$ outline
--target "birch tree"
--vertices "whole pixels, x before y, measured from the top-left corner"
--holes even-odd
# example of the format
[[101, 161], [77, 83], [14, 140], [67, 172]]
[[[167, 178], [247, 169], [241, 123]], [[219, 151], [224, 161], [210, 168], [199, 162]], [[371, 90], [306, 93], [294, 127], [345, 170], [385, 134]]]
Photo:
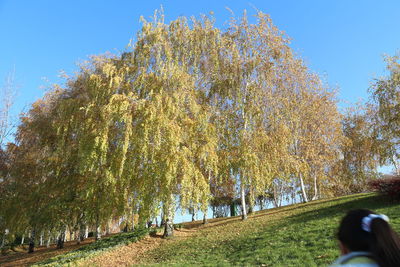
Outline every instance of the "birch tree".
[[382, 146], [380, 150], [382, 164], [388, 163], [394, 166], [396, 174], [400, 172], [399, 163], [400, 154], [399, 150], [400, 146], [400, 116], [399, 112], [400, 98], [400, 55], [398, 54], [394, 56], [386, 56], [385, 60], [387, 64], [387, 71], [390, 73], [385, 77], [378, 78], [371, 88], [373, 102], [377, 108], [377, 112], [375, 117], [376, 129], [380, 141]]

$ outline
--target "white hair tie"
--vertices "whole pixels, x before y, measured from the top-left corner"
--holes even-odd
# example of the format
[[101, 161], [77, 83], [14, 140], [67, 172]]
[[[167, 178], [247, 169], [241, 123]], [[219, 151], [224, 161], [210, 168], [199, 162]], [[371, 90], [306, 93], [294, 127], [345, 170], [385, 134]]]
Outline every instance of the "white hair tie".
[[386, 215], [382, 214], [369, 214], [369, 215], [364, 217], [362, 220], [362, 229], [367, 232], [371, 232], [371, 228], [370, 228], [372, 220], [378, 218], [379, 218], [387, 222], [389, 222], [389, 218]]

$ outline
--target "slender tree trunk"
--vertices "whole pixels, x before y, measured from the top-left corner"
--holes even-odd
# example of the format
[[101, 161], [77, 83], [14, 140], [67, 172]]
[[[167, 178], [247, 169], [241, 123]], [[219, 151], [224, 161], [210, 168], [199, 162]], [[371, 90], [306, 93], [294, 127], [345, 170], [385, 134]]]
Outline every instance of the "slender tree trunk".
[[203, 224], [207, 224], [208, 223], [206, 213], [206, 211], [203, 216]]
[[318, 198], [318, 194], [317, 181], [317, 177], [315, 174], [313, 178], [314, 186], [314, 195], [312, 199], [313, 200], [317, 200]]
[[82, 223], [81, 222], [79, 229], [79, 231], [78, 244], [83, 241], [84, 241], [86, 232], [86, 228], [84, 224]]
[[66, 233], [66, 229], [64, 228], [65, 229], [61, 229], [59, 235], [58, 234], [57, 244], [57, 248], [60, 249], [64, 248], [65, 237]]
[[21, 241], [21, 245], [23, 245], [25, 240], [25, 234], [23, 234], [22, 237]]
[[274, 205], [275, 207], [279, 207], [278, 194], [276, 186], [276, 184], [273, 184], [273, 199]]
[[110, 223], [111, 225], [110, 220], [108, 220], [106, 226], [106, 233], [104, 234], [109, 235], [110, 233]]
[[400, 171], [399, 166], [400, 165], [398, 160], [397, 159], [395, 155], [393, 155], [391, 159], [392, 162], [395, 169], [395, 173], [396, 175], [400, 175]]
[[132, 225], [131, 230], [134, 231], [135, 229], [135, 207], [133, 207], [132, 210], [132, 223], [131, 221]]
[[162, 210], [160, 214], [160, 227], [166, 226], [165, 225], [164, 211]]
[[96, 241], [101, 239], [101, 228], [99, 219], [99, 215], [97, 215], [96, 222], [95, 239]]
[[248, 207], [249, 205], [249, 209], [248, 213], [251, 214], [253, 213], [254, 209], [254, 203], [250, 200], [249, 199], [249, 203]]
[[302, 194], [303, 200], [303, 202], [308, 202], [307, 193], [306, 195], [305, 187], [302, 175], [300, 175], [300, 182]]
[[168, 202], [167, 206], [164, 206], [165, 222], [164, 232], [163, 237], [165, 238], [173, 236], [174, 230], [173, 224], [174, 202], [174, 198], [172, 194], [169, 203]]
[[48, 232], [48, 237], [46, 247], [49, 248], [50, 247], [51, 239], [51, 231]]
[[245, 195], [245, 188], [243, 183], [242, 181], [240, 188], [241, 186], [241, 196], [242, 212], [242, 220], [246, 220], [247, 219], [247, 215]]
[[64, 233], [64, 242], [67, 242], [67, 226], [65, 226]]
[[32, 229], [30, 236], [29, 246], [28, 251], [28, 253], [32, 253], [34, 252], [35, 244], [35, 231], [36, 233], [35, 229]]
[[41, 246], [43, 246], [43, 233], [44, 235], [43, 230], [40, 235], [40, 239], [39, 244]]
[[0, 248], [4, 248], [3, 247], [5, 244], [6, 233], [4, 230], [4, 232], [1, 244], [0, 243]]
[[74, 239], [74, 235], [75, 231], [74, 231], [73, 227], [68, 227], [69, 233], [69, 241], [72, 241]]
[[95, 236], [95, 240], [97, 241], [101, 239], [101, 229], [100, 225], [96, 224]]

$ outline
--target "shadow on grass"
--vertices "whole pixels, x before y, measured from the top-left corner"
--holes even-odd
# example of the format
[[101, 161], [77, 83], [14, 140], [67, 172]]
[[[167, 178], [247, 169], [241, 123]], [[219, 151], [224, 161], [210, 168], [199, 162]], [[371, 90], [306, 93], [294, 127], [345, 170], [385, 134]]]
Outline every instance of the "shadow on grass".
[[326, 203], [328, 203], [334, 201], [339, 201], [343, 202], [350, 199], [354, 199], [355, 197], [359, 197], [359, 199], [365, 199], [364, 197], [369, 194], [361, 193], [363, 194], [345, 196], [338, 198], [331, 198], [319, 200], [314, 201], [306, 203], [301, 203], [293, 204], [281, 207], [258, 211], [253, 215], [250, 217], [254, 218], [276, 214], [282, 213], [290, 211], [297, 210], [303, 208], [308, 208]]
[[[338, 251], [335, 236], [339, 221], [349, 210], [360, 208], [365, 208], [373, 210], [383, 209], [389, 215], [395, 215], [400, 216], [400, 209], [397, 208], [400, 204], [378, 195], [372, 195], [360, 194], [332, 200], [315, 201], [316, 202], [281, 208], [270, 212], [264, 212], [251, 216], [254, 218], [280, 213], [284, 216], [278, 220], [276, 220], [266, 228], [261, 228], [254, 232], [250, 235], [246, 235], [219, 245], [220, 255], [233, 264], [260, 265], [266, 263], [273, 266], [278, 266], [303, 264], [309, 266], [317, 266], [329, 264], [338, 256]], [[285, 215], [286, 212], [294, 212], [295, 214], [290, 215]]]
[[[249, 215], [249, 219], [274, 215], [291, 211], [297, 210], [303, 208], [310, 208], [314, 206], [319, 205], [330, 202], [334, 200], [343, 201], [350, 199], [354, 199], [356, 195], [351, 195], [345, 196], [339, 198], [331, 198], [305, 203], [292, 204], [290, 205], [258, 211], [254, 213]], [[209, 219], [207, 224], [203, 225], [202, 221], [198, 221], [186, 223], [182, 224], [185, 229], [211, 228], [221, 227], [230, 224], [235, 223], [241, 220], [241, 216], [217, 218], [213, 219]], [[363, 193], [356, 196], [363, 200], [365, 195], [369, 195]]]
[[342, 201], [334, 205], [333, 205], [319, 209], [315, 209], [298, 214], [293, 215], [288, 217], [291, 223], [305, 222], [315, 220], [320, 220], [326, 218], [331, 218], [339, 216], [340, 218], [344, 216], [347, 212], [353, 209], [361, 209], [359, 208], [374, 210], [384, 208], [388, 208], [400, 205], [400, 202], [396, 202], [392, 201], [386, 197], [378, 195], [373, 195], [369, 197], [364, 197], [355, 199], [351, 201], [343, 202]]

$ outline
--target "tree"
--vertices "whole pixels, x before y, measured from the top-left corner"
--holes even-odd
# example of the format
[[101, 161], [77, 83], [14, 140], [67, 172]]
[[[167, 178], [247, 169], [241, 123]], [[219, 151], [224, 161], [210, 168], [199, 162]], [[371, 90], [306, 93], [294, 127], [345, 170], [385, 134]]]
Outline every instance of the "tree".
[[375, 117], [376, 129], [378, 134], [378, 138], [381, 140], [382, 146], [380, 151], [381, 157], [381, 163], [390, 163], [394, 166], [397, 173], [400, 172], [399, 168], [400, 148], [400, 70], [400, 55], [393, 56], [386, 56], [385, 60], [387, 64], [387, 70], [390, 72], [388, 76], [377, 79], [371, 88], [372, 94], [372, 101], [377, 105], [377, 113]]
[[370, 105], [364, 105], [358, 104], [354, 107], [348, 108], [342, 120], [342, 125], [345, 141], [341, 145], [341, 150], [342, 158], [333, 166], [333, 174], [336, 180], [333, 184], [332, 192], [334, 195], [361, 192], [365, 190], [366, 182], [370, 179], [378, 176], [377, 169], [380, 162], [380, 151], [382, 144], [378, 137], [375, 125], [375, 115], [376, 111], [374, 107]]
[[[285, 185], [284, 195], [289, 190], [301, 193], [305, 202], [312, 193], [315, 199], [323, 195], [332, 181], [328, 174], [338, 158], [341, 139], [340, 116], [336, 108], [335, 96], [290, 48], [288, 38], [274, 26], [268, 15], [257, 12], [255, 24], [250, 23], [246, 13], [239, 19], [232, 18], [227, 29], [216, 28], [213, 16], [207, 16], [189, 20], [183, 17], [166, 24], [162, 12], [156, 12], [153, 21], [142, 20], [142, 28], [128, 50], [120, 55], [94, 56], [80, 66], [80, 71], [62, 86], [56, 85], [45, 97], [34, 104], [28, 114], [22, 117], [11, 159], [13, 167], [11, 183], [15, 190], [10, 207], [22, 205], [21, 217], [9, 217], [10, 221], [20, 221], [32, 231], [32, 245], [37, 232], [59, 231], [61, 248], [66, 227], [82, 232], [89, 225], [94, 226], [97, 240], [111, 218], [122, 218], [142, 226], [162, 210], [166, 238], [173, 234], [173, 219], [176, 207], [207, 213], [208, 205], [231, 204], [240, 198], [243, 219], [247, 219], [247, 210], [251, 211], [256, 200], [271, 196], [270, 192], [278, 185]], [[281, 196], [275, 194], [277, 206]], [[33, 201], [38, 202], [38, 206], [30, 207]]]

